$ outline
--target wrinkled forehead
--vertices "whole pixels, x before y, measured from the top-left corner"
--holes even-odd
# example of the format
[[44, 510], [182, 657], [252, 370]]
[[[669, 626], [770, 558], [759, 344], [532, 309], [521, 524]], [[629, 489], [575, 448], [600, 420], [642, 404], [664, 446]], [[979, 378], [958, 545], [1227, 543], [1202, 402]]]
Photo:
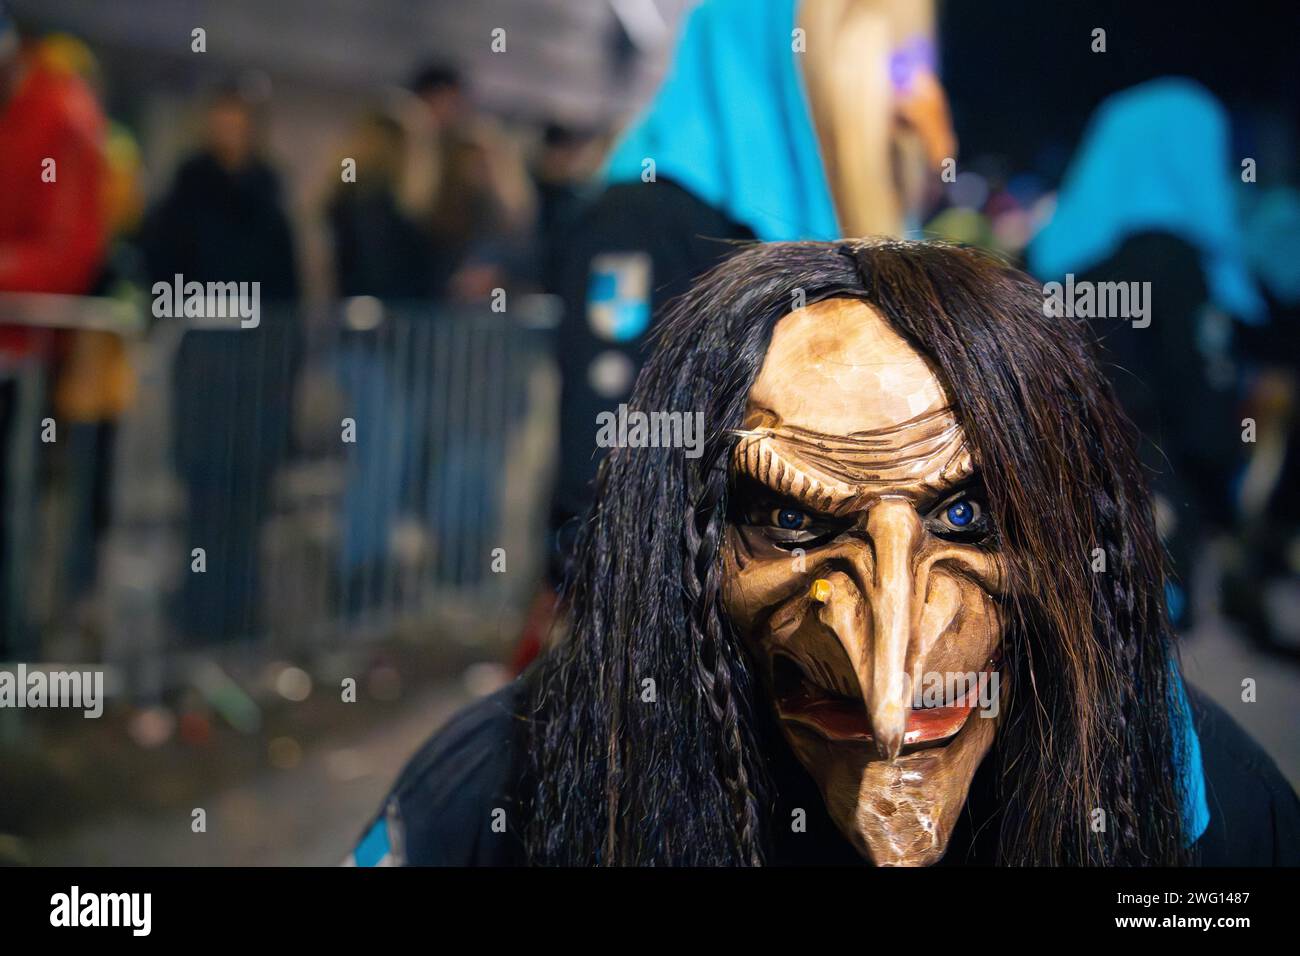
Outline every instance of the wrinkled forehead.
[[765, 361], [751, 391], [743, 430], [733, 454], [733, 468], [779, 493], [799, 499], [821, 512], [839, 515], [867, 507], [884, 496], [907, 496], [919, 502], [950, 492], [974, 475], [974, 463], [961, 425], [942, 386], [924, 358], [895, 332], [873, 308], [857, 300], [833, 299], [791, 313], [778, 322]]
[[947, 409], [952, 404], [925, 359], [894, 330], [872, 306], [855, 299], [830, 299], [792, 312], [777, 323], [761, 371], [751, 389], [746, 427], [783, 425], [804, 431], [843, 436], [888, 430]]

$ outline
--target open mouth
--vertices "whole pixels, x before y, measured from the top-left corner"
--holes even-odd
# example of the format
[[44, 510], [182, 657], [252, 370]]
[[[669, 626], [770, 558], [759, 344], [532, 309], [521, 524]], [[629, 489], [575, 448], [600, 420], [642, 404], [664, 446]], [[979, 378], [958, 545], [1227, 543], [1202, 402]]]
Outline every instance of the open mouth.
[[[846, 696], [812, 680], [795, 659], [778, 653], [773, 660], [773, 687], [779, 717], [834, 742], [870, 743], [874, 741], [865, 704], [861, 696]], [[978, 705], [977, 695], [968, 693], [963, 700], [952, 706], [924, 706], [910, 708], [904, 733], [902, 755], [924, 749], [946, 746], [962, 729]], [[996, 668], [996, 661], [989, 670]]]

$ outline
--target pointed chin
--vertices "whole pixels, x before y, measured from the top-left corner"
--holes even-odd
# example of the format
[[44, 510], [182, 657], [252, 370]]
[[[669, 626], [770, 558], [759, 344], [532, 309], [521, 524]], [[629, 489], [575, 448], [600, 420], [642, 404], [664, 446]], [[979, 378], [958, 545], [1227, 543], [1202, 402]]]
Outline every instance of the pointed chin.
[[880, 760], [872, 749], [848, 742], [831, 740], [792, 721], [782, 721], [783, 731], [797, 757], [814, 778], [834, 824], [859, 853], [878, 866], [927, 866], [941, 860], [977, 769], [993, 743], [997, 721], [974, 712], [946, 745], [908, 752], [891, 761]]

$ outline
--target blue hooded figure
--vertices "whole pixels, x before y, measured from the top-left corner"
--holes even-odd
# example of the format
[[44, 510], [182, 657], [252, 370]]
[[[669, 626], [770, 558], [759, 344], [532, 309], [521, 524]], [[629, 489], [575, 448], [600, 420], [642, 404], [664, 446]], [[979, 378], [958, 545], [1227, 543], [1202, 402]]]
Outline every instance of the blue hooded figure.
[[1232, 193], [1241, 168], [1230, 150], [1230, 128], [1225, 110], [1208, 90], [1185, 78], [1160, 78], [1115, 94], [1100, 105], [1063, 180], [1054, 214], [1028, 247], [1030, 269], [1043, 280], [1064, 280], [1100, 290], [1098, 283], [1121, 283], [1146, 294], [1143, 319], [1130, 325], [1122, 316], [1091, 316], [1121, 402], [1144, 436], [1143, 458], [1151, 473], [1174, 570], [1168, 589], [1170, 616], [1183, 628], [1191, 625], [1191, 605], [1184, 587], [1203, 539], [1232, 508], [1227, 495], [1242, 452], [1233, 393], [1230, 318], [1252, 325], [1267, 321], [1265, 304], [1247, 268], [1245, 236]]
[[1230, 128], [1225, 110], [1207, 89], [1190, 80], [1163, 77], [1115, 94], [1098, 107], [1065, 177], [1052, 218], [1031, 243], [1028, 254], [1030, 269], [1044, 280], [1087, 271], [1117, 253], [1126, 238], [1142, 233], [1161, 232], [1180, 238], [1196, 250], [1214, 304], [1237, 319], [1251, 324], [1264, 321], [1263, 302], [1246, 268], [1245, 241], [1233, 197], [1233, 181], [1239, 169], [1230, 155]]

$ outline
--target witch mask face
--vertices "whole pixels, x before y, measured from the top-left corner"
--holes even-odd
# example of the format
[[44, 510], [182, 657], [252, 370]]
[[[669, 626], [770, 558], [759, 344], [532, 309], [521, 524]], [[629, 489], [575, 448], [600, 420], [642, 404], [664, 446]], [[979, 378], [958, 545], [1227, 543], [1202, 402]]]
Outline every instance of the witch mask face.
[[999, 718], [1003, 577], [979, 480], [951, 399], [924, 359], [870, 306], [853, 299], [831, 299], [790, 313], [777, 324], [760, 373], [750, 392], [743, 433], [731, 460], [735, 489], [725, 551], [725, 607], [755, 658], [784, 737], [818, 786], [834, 823], [861, 854], [880, 865], [926, 865], [942, 857], [974, 774], [993, 742]]

